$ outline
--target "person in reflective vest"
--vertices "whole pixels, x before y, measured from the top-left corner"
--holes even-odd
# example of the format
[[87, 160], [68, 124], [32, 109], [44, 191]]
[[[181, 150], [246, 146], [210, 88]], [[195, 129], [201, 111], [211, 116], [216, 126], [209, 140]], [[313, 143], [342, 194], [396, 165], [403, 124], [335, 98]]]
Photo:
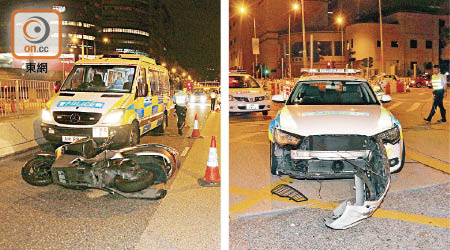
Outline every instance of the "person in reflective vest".
[[446, 122], [446, 111], [443, 104], [443, 99], [446, 93], [446, 79], [445, 75], [441, 74], [440, 71], [439, 65], [435, 65], [433, 68], [433, 73], [431, 81], [433, 89], [433, 96], [434, 94], [433, 104], [430, 112], [428, 118], [424, 119], [425, 121], [430, 122], [432, 118], [436, 111], [436, 108], [439, 107], [442, 119], [437, 121], [438, 123], [445, 122]]
[[174, 95], [173, 100], [175, 104], [175, 111], [177, 116], [177, 120], [178, 134], [182, 136], [182, 130], [185, 125], [185, 122], [187, 110], [187, 105], [188, 99], [185, 88], [183, 91], [179, 91]]

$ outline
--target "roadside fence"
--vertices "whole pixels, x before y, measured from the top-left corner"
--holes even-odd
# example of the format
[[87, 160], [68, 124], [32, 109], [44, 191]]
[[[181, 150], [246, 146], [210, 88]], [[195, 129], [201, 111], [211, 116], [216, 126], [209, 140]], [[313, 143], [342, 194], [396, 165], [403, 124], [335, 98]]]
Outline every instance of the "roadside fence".
[[18, 115], [30, 113], [38, 111], [43, 108], [46, 102], [54, 95], [53, 82], [49, 81], [26, 80], [16, 79], [0, 79], [0, 118], [13, 115]]

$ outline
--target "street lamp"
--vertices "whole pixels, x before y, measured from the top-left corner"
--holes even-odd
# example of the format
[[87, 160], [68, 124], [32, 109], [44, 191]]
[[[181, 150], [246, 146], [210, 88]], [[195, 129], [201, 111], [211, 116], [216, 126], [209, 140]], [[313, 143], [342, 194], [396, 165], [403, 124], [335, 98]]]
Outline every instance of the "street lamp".
[[171, 71], [174, 75], [176, 72], [176, 68], [172, 68]]
[[[256, 25], [255, 16], [253, 16], [253, 26], [254, 36], [255, 40], [257, 38], [256, 35]], [[246, 11], [245, 7], [241, 6], [239, 11], [240, 11], [241, 17], [241, 19], [243, 15], [244, 15]], [[258, 62], [257, 55], [255, 52], [255, 61], [253, 69], [253, 73], [254, 73], [254, 69], [257, 65]], [[252, 48], [253, 51], [253, 46]], [[253, 45], [253, 41], [252, 44]]]
[[[288, 71], [289, 77], [290, 79], [292, 74], [291, 67], [291, 53], [292, 55], [291, 46], [291, 28], [290, 21], [291, 17], [289, 12], [289, 17], [288, 34], [288, 45], [289, 43], [288, 50], [289, 55], [288, 66]], [[294, 3], [292, 7], [292, 9], [295, 13], [299, 8], [299, 7], [298, 3]]]
[[182, 72], [182, 77], [185, 77], [186, 75], [186, 73], [184, 72]]
[[341, 55], [343, 59], [344, 55], [344, 51], [343, 53], [344, 50], [343, 47], [344, 49], [343, 34], [343, 19], [340, 15], [337, 19], [337, 22], [340, 27], [341, 31]]
[[[307, 60], [306, 53], [306, 46], [305, 29], [304, 11], [304, 0], [301, 0], [301, 4], [302, 20], [302, 30], [303, 48], [303, 65], [306, 65]], [[312, 54], [311, 56], [313, 56]]]

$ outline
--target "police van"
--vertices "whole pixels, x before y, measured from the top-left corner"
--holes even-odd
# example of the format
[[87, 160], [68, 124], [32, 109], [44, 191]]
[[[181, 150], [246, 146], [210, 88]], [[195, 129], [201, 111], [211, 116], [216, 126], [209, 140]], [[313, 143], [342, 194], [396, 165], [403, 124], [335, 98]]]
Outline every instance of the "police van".
[[271, 104], [270, 97], [265, 91], [261, 85], [251, 76], [243, 71], [239, 70], [237, 71], [230, 71], [229, 78], [229, 100], [230, 106], [229, 111], [230, 113], [241, 112], [247, 113], [252, 112], [262, 112], [263, 115], [267, 115], [269, 110], [271, 109]]
[[46, 140], [55, 145], [72, 142], [82, 138], [93, 138], [98, 144], [104, 142], [108, 137], [112, 137], [112, 146], [137, 145], [141, 135], [157, 127], [163, 133], [168, 123], [168, 112], [173, 106], [170, 95], [169, 75], [166, 68], [157, 64], [154, 59], [132, 54], [122, 54], [120, 55], [104, 55], [95, 59], [83, 60], [78, 61], [62, 85], [58, 93], [46, 103], [45, 107], [42, 111], [42, 118], [41, 129]]

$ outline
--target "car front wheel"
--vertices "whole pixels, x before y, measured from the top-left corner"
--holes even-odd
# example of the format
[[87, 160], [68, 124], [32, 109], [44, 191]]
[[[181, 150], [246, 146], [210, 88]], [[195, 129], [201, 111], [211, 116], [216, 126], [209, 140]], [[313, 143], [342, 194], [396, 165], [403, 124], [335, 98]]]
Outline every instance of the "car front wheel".
[[275, 144], [271, 142], [270, 145], [270, 166], [271, 174], [273, 175], [277, 175], [278, 170], [277, 172], [278, 163], [274, 154], [275, 146]]

